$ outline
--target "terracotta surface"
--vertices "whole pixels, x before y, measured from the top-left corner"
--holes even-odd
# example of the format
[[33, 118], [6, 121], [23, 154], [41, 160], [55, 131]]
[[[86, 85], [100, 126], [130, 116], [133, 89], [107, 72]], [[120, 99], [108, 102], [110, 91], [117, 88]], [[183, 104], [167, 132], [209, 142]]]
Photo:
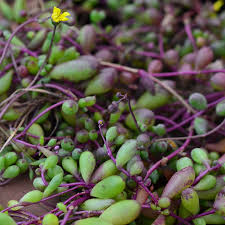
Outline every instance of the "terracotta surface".
[[[34, 190], [34, 189], [32, 185], [32, 181], [30, 181], [27, 175], [23, 175], [13, 180], [8, 184], [3, 186], [0, 186], [0, 204], [6, 207], [9, 200], [19, 200], [23, 195], [29, 191]], [[46, 205], [42, 203], [43, 204], [37, 204], [24, 208], [38, 216], [43, 214], [47, 212], [53, 208], [51, 207]], [[57, 200], [51, 200], [47, 201], [47, 204], [54, 205], [57, 203]]]

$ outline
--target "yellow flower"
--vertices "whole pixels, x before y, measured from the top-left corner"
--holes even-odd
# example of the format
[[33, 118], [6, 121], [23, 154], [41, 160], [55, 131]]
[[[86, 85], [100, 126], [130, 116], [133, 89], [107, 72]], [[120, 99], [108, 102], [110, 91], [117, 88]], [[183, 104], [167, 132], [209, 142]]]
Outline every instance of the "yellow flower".
[[223, 0], [220, 0], [216, 1], [213, 5], [214, 11], [219, 11], [224, 4], [224, 1]]
[[61, 13], [61, 9], [60, 9], [56, 7], [54, 7], [53, 12], [51, 16], [51, 17], [53, 21], [53, 22], [58, 23], [62, 21], [67, 21], [70, 19], [66, 17], [70, 16], [70, 13], [68, 12]]

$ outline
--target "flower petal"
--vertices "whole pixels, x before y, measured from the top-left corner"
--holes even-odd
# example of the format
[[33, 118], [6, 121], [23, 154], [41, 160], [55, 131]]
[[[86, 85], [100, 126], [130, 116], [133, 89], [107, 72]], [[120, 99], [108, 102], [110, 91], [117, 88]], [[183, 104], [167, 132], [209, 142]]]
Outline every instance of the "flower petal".
[[61, 11], [62, 10], [56, 7], [54, 7], [53, 11], [52, 16], [56, 16], [57, 17], [60, 15]]
[[70, 16], [71, 16], [69, 12], [65, 12], [61, 14], [61, 15], [65, 17]]
[[61, 13], [61, 9], [60, 9], [56, 7], [54, 7], [53, 12], [51, 16], [52, 20], [57, 23], [60, 22], [59, 18]]
[[69, 14], [71, 13], [65, 12], [61, 14], [60, 17], [60, 21], [67, 21], [70, 19], [66, 17], [71, 15]]

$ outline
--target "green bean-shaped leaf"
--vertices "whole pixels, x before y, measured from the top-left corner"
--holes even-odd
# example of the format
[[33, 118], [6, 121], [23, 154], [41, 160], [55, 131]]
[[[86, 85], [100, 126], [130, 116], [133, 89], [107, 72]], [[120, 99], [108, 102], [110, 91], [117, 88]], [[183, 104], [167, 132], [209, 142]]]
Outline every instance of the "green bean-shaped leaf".
[[116, 158], [116, 166], [118, 167], [122, 167], [136, 154], [137, 150], [137, 141], [133, 139], [129, 139], [131, 140], [127, 140], [120, 148], [117, 153]]
[[46, 37], [46, 30], [44, 29], [40, 29], [42, 30], [38, 31], [34, 37], [28, 45], [29, 50], [30, 49], [33, 50], [41, 46], [41, 44], [42, 44]]
[[40, 191], [38, 190], [34, 190], [32, 191], [31, 191], [27, 193], [21, 198], [19, 202], [29, 202], [33, 203], [38, 202], [42, 199], [43, 195], [44, 194]]
[[180, 193], [185, 189], [191, 186], [194, 181], [195, 177], [195, 173], [193, 168], [190, 166], [187, 167], [175, 173], [170, 179], [166, 185], [164, 189], [161, 197], [165, 197], [172, 198]]
[[8, 215], [4, 213], [0, 213], [0, 224], [5, 225], [16, 225], [17, 223]]
[[94, 186], [91, 192], [91, 196], [103, 199], [113, 198], [115, 197], [125, 189], [125, 183], [123, 179], [120, 176], [114, 175], [104, 179], [98, 183]]
[[[140, 109], [138, 109], [134, 111], [134, 114], [136, 118], [138, 124], [142, 124], [146, 126], [147, 129], [150, 129], [154, 124], [154, 114], [151, 110], [144, 108]], [[137, 128], [135, 123], [131, 114], [129, 114], [126, 118], [125, 122], [127, 126], [133, 130], [137, 130]]]
[[35, 123], [34, 124], [33, 123], [29, 129], [28, 128], [28, 133], [32, 134], [33, 135], [37, 136], [37, 138], [36, 138], [29, 136], [28, 137], [28, 138], [31, 143], [36, 145], [39, 144], [39, 140], [41, 136], [44, 136], [44, 132], [42, 128], [39, 124]]
[[0, 78], [0, 95], [4, 94], [10, 87], [12, 82], [13, 72], [11, 69], [10, 71], [5, 74], [5, 75]]
[[48, 157], [47, 158], [44, 163], [44, 169], [46, 169], [46, 170], [50, 168], [52, 168], [56, 166], [58, 162], [58, 156], [54, 155], [52, 155]]
[[180, 159], [176, 161], [176, 165], [177, 171], [178, 171], [186, 167], [191, 166], [193, 167], [193, 163], [191, 159], [188, 157], [184, 157], [180, 158]]
[[206, 133], [208, 128], [208, 123], [206, 119], [200, 117], [196, 117], [194, 121], [194, 127], [195, 131], [198, 135]]
[[166, 223], [165, 216], [163, 215], [159, 215], [152, 224], [153, 225], [166, 225]]
[[193, 160], [197, 163], [202, 164], [202, 163], [207, 161], [208, 160], [208, 156], [206, 150], [205, 150], [201, 148], [194, 148], [191, 152], [191, 156]]
[[58, 225], [59, 223], [58, 217], [53, 214], [50, 213], [50, 214], [45, 215], [42, 222], [42, 225]]
[[18, 158], [17, 154], [14, 152], [7, 152], [4, 157], [5, 157], [5, 164], [7, 168], [9, 166], [15, 164]]
[[55, 191], [62, 182], [63, 178], [63, 174], [61, 173], [57, 174], [59, 175], [54, 176], [44, 191], [43, 196], [43, 197], [47, 197]]
[[216, 177], [212, 175], [208, 174], [204, 176], [194, 187], [195, 190], [200, 191], [208, 190], [214, 187], [215, 187], [216, 183]]
[[167, 93], [156, 93], [156, 95], [153, 95], [148, 92], [146, 92], [138, 99], [137, 104], [137, 108], [146, 108], [152, 110], [153, 110], [162, 106], [166, 104], [170, 101], [171, 97], [172, 96]]
[[96, 183], [103, 179], [112, 175], [115, 175], [118, 171], [118, 170], [112, 160], [108, 160], [106, 161], [102, 164], [99, 167], [94, 173], [91, 180], [92, 183]]
[[64, 157], [62, 161], [62, 166], [64, 170], [72, 174], [72, 175], [76, 175], [77, 173], [77, 169], [78, 171], [77, 166], [77, 162], [71, 157]]
[[118, 135], [117, 127], [115, 126], [113, 126], [109, 128], [106, 133], [106, 140], [110, 142], [114, 141], [115, 139]]
[[122, 200], [124, 201], [120, 201], [112, 205], [108, 208], [101, 214], [100, 218], [113, 224], [119, 225], [123, 225], [128, 224], [133, 221], [139, 216], [141, 208], [138, 202], [134, 200]]
[[82, 153], [79, 159], [80, 172], [82, 177], [86, 183], [88, 183], [90, 179], [95, 168], [96, 162], [95, 158], [92, 152], [88, 151], [86, 151]]
[[2, 156], [0, 158], [0, 172], [4, 170], [6, 167], [5, 162], [5, 158], [6, 157]]
[[[50, 111], [48, 111], [48, 112], [41, 116], [36, 122], [36, 123], [41, 124], [46, 121], [50, 113]], [[49, 103], [45, 104], [39, 111], [38, 114], [39, 114], [49, 107], [51, 105]]]
[[46, 187], [44, 183], [43, 182], [43, 181], [41, 177], [37, 177], [33, 180], [33, 184], [34, 188], [35, 188], [41, 191], [44, 191], [45, 187]]
[[216, 209], [217, 214], [224, 216], [225, 216], [225, 186], [217, 195], [213, 206], [214, 208], [215, 209]]
[[[64, 171], [62, 167], [57, 165], [55, 167], [51, 168], [49, 168], [47, 172], [47, 176], [51, 179], [56, 175], [60, 173], [64, 174]], [[71, 176], [73, 177], [72, 174]]]
[[130, 175], [132, 176], [136, 175], [141, 174], [144, 168], [144, 164], [143, 164], [142, 160], [137, 160], [139, 161], [135, 161], [131, 166], [128, 171], [129, 171]]
[[225, 175], [221, 175], [216, 178], [216, 185], [212, 188], [208, 190], [204, 191], [197, 191], [199, 198], [199, 199], [210, 200], [214, 200], [217, 194], [221, 191], [225, 184]]
[[84, 202], [81, 206], [82, 209], [85, 210], [92, 211], [99, 210], [103, 210], [107, 208], [115, 202], [115, 200], [111, 199], [102, 199], [92, 198], [94, 199], [89, 199]]
[[181, 198], [181, 199], [183, 206], [190, 212], [194, 215], [198, 213], [200, 209], [199, 204], [199, 199], [197, 193], [194, 189], [190, 188], [185, 189], [182, 193]]
[[52, 79], [59, 80], [67, 80], [75, 82], [80, 82], [78, 81], [86, 80], [92, 77], [96, 72], [98, 64], [95, 58], [94, 57], [92, 58], [88, 58], [82, 59], [82, 58], [66, 62], [55, 66], [51, 72], [50, 71], [50, 76]]
[[214, 225], [219, 224], [225, 224], [225, 222], [224, 217], [215, 213], [216, 214], [212, 214], [205, 216], [201, 217], [205, 220], [206, 224], [210, 224]]
[[17, 177], [19, 175], [20, 171], [19, 167], [15, 165], [12, 165], [8, 167], [4, 172], [2, 176], [3, 178], [8, 179]]
[[12, 121], [16, 120], [21, 116], [23, 112], [21, 110], [14, 108], [10, 107], [3, 116], [3, 119], [7, 121]]
[[206, 223], [204, 219], [202, 218], [197, 218], [193, 220], [194, 225], [206, 225]]
[[0, 11], [4, 17], [8, 19], [8, 20], [12, 20], [14, 16], [13, 14], [13, 10], [7, 2], [8, 1], [2, 0], [0, 2]]
[[97, 95], [105, 93], [112, 89], [114, 87], [115, 83], [117, 80], [117, 72], [115, 69], [111, 68], [105, 68], [107, 69], [103, 69], [100, 74], [91, 80], [87, 86], [85, 93], [86, 96], [91, 95]]
[[77, 221], [74, 223], [72, 224], [75, 225], [113, 225], [113, 224], [106, 221], [102, 219], [96, 217], [92, 217], [90, 218], [82, 219]]

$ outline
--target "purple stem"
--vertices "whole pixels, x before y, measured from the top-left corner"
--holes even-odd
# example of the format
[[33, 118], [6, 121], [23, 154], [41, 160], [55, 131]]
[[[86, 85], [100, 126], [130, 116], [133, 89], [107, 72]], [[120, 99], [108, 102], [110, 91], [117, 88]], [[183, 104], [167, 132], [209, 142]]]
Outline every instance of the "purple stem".
[[[62, 203], [65, 205], [75, 198], [81, 195], [90, 193], [90, 191], [83, 191], [85, 192], [78, 193], [72, 196]], [[58, 212], [54, 215], [59, 216], [64, 212], [60, 211]], [[49, 213], [55, 213], [58, 209], [59, 208], [56, 208], [54, 209]]]
[[[163, 116], [160, 116], [158, 115], [156, 116], [155, 117], [156, 120], [161, 120], [166, 122], [166, 123], [174, 125], [174, 126], [178, 124], [172, 120], [169, 119]], [[184, 128], [180, 127], [177, 129], [186, 134], [187, 134], [187, 133]]]
[[217, 211], [214, 209], [212, 209], [210, 210], [197, 215], [190, 217], [187, 218], [188, 221], [191, 221], [197, 218], [198, 218], [208, 215], [213, 214]]
[[138, 129], [139, 132], [141, 132], [140, 128], [137, 121], [132, 109], [130, 101], [129, 97], [128, 100], [127, 98], [129, 110], [133, 119], [137, 129]]
[[11, 42], [13, 38], [16, 34], [18, 32], [25, 26], [30, 23], [37, 22], [38, 22], [38, 19], [37, 18], [34, 18], [30, 19], [25, 22], [17, 27], [11, 35], [10, 37], [7, 41], [2, 54], [0, 61], [0, 65], [1, 65], [7, 52]]
[[16, 205], [12, 206], [6, 208], [1, 211], [0, 212], [2, 213], [7, 211], [12, 208], [19, 206], [27, 206], [40, 203], [44, 202], [48, 200], [59, 196], [74, 190], [79, 188], [83, 186], [77, 186], [75, 187], [74, 187], [70, 189], [64, 191], [48, 197], [44, 198], [38, 202], [32, 203], [26, 202], [26, 203], [24, 202], [23, 204], [23, 202]]
[[[13, 63], [9, 63], [11, 64], [7, 64], [4, 69], [5, 70], [0, 71], [0, 78], [5, 74], [7, 70], [11, 69], [13, 67]], [[16, 59], [15, 63], [16, 61], [17, 65], [21, 60], [22, 59]]]
[[160, 33], [158, 38], [159, 46], [160, 53], [160, 57], [163, 58], [164, 54], [163, 40], [162, 34]]
[[61, 183], [60, 187], [64, 187], [73, 186], [82, 185], [83, 186], [87, 186], [87, 184], [83, 182], [78, 182], [74, 183], [62, 184]]
[[73, 214], [77, 215], [82, 214], [86, 214], [91, 213], [91, 215], [96, 214], [94, 215], [99, 215], [104, 212], [102, 211], [104, 210], [98, 210], [100, 211], [94, 210], [96, 211], [92, 210], [94, 211], [89, 211], [85, 210], [87, 211], [83, 210], [85, 211], [78, 211]]
[[221, 72], [225, 72], [225, 69], [208, 69], [208, 70], [190, 71], [185, 71], [169, 72], [157, 73], [153, 73], [150, 75], [157, 77], [162, 77], [177, 76], [192, 75], [205, 74], [216, 73]]
[[24, 53], [26, 53], [34, 57], [37, 57], [37, 53], [34, 52], [26, 48], [21, 48], [20, 50]]
[[194, 39], [192, 34], [191, 27], [189, 20], [186, 20], [185, 23], [185, 28], [184, 26], [185, 30], [185, 31], [188, 37], [192, 44], [194, 51], [197, 51], [197, 47]]
[[[157, 203], [157, 199], [155, 197], [150, 191], [147, 187], [145, 187], [144, 183], [139, 181], [134, 177], [132, 177], [129, 173], [129, 172], [122, 168], [118, 168], [117, 166], [117, 169], [124, 173], [124, 174], [132, 179], [142, 187], [149, 195], [155, 203]], [[113, 157], [112, 152], [109, 146], [107, 141], [106, 141], [102, 132], [101, 125], [102, 127], [101, 123], [99, 123], [99, 127], [100, 133], [107, 150], [107, 153], [110, 158], [114, 163], [115, 165], [116, 163], [116, 159]]]
[[[21, 52], [26, 53], [34, 57], [37, 57], [37, 53], [30, 50], [24, 47], [23, 46], [20, 50]], [[7, 42], [1, 41], [0, 40], [0, 45], [5, 45], [6, 43]], [[11, 46], [13, 46], [12, 44]], [[2, 51], [3, 53], [3, 50]]]
[[16, 211], [20, 213], [28, 216], [35, 219], [38, 219], [38, 217], [31, 213], [27, 211], [22, 210], [18, 210], [20, 211]]
[[18, 143], [23, 144], [23, 145], [28, 147], [31, 148], [38, 149], [38, 146], [36, 145], [31, 144], [21, 140], [15, 138], [15, 139], [12, 140]]
[[172, 121], [176, 120], [179, 116], [183, 114], [186, 110], [187, 109], [183, 108], [178, 110], [170, 117], [171, 122]]
[[184, 125], [195, 118], [199, 116], [205, 112], [206, 112], [206, 110], [212, 107], [218, 103], [224, 100], [225, 100], [225, 97], [223, 97], [209, 104], [207, 109], [205, 110], [200, 111], [193, 115], [188, 118], [180, 123], [168, 129], [167, 128], [167, 132], [170, 132], [174, 130], [179, 128], [180, 127]]
[[[81, 98], [85, 97], [85, 95], [81, 92], [78, 90], [74, 88], [69, 88], [71, 91], [72, 92], [77, 96]], [[104, 108], [100, 106], [97, 104], [95, 104], [94, 107], [99, 111], [104, 111]], [[68, 89], [68, 87], [62, 87], [58, 86], [59, 85], [57, 84], [48, 84], [44, 86], [49, 86], [50, 88], [50, 85], [57, 85], [57, 86], [58, 87], [62, 89], [63, 90]], [[93, 109], [92, 107], [88, 107], [89, 109]]]
[[41, 169], [41, 177], [43, 182], [45, 186], [48, 186], [48, 183], [45, 178], [45, 170], [42, 166], [40, 169]]
[[81, 46], [76, 42], [74, 40], [67, 36], [64, 36], [63, 38], [68, 41], [73, 45], [74, 45], [74, 46], [81, 55], [83, 52]]
[[220, 97], [224, 96], [224, 92], [220, 91], [221, 92], [217, 92], [211, 93], [205, 96], [208, 101], [211, 100], [211, 101], [216, 100], [214, 99]]
[[183, 223], [181, 224], [192, 225], [184, 219], [178, 216], [172, 212], [170, 212], [170, 216], [174, 217], [175, 218], [181, 222]]
[[214, 167], [208, 168], [200, 173], [196, 179], [195, 180], [193, 184], [191, 185], [193, 186], [198, 183], [201, 179], [203, 177], [208, 173], [212, 171], [214, 171], [218, 169], [223, 165], [220, 164], [215, 165]]
[[85, 194], [89, 194], [91, 192], [89, 191], [83, 191], [85, 192], [78, 193], [73, 196], [72, 196], [65, 201], [64, 204], [67, 204], [68, 203], [75, 198], [81, 195]]
[[152, 52], [140, 51], [135, 51], [136, 54], [148, 57], [157, 58], [157, 59], [161, 59], [161, 56], [157, 53]]
[[13, 178], [9, 178], [11, 179], [8, 179], [2, 182], [0, 182], [0, 186], [3, 186], [9, 183]]
[[[170, 154], [166, 157], [168, 160], [168, 161], [174, 157], [186, 148], [190, 141], [189, 137], [190, 138], [192, 135], [192, 131], [193, 133], [192, 129], [191, 129], [188, 136], [189, 138], [187, 138], [182, 146], [175, 151]], [[145, 175], [144, 181], [149, 177], [154, 170], [155, 170], [161, 165], [162, 159], [160, 160], [153, 165], [147, 172], [146, 177]]]
[[[11, 101], [7, 104], [5, 106], [0, 113], [0, 120], [2, 117], [10, 106], [12, 106], [10, 105], [25, 93], [24, 91], [20, 93], [16, 94], [18, 95], [15, 95], [13, 99], [11, 99]], [[72, 98], [74, 98], [74, 95], [70, 93], [70, 92], [63, 88], [55, 84], [45, 84], [44, 86], [47, 87], [54, 88], [59, 90], [68, 96]], [[41, 84], [36, 85], [29, 88], [39, 88], [43, 87], [43, 85]]]
[[61, 223], [59, 224], [61, 225], [65, 225], [66, 224], [69, 217], [73, 210], [72, 208], [70, 209], [69, 207], [69, 209], [65, 215]]
[[58, 106], [63, 104], [65, 101], [64, 99], [63, 101], [61, 101], [53, 105], [52, 105], [43, 111], [34, 118], [31, 120], [31, 121], [22, 132], [15, 137], [16, 138], [18, 139], [20, 137], [24, 135], [25, 135], [26, 131], [31, 127], [34, 122], [35, 124], [35, 120], [36, 121], [46, 113], [54, 108], [58, 107]]

